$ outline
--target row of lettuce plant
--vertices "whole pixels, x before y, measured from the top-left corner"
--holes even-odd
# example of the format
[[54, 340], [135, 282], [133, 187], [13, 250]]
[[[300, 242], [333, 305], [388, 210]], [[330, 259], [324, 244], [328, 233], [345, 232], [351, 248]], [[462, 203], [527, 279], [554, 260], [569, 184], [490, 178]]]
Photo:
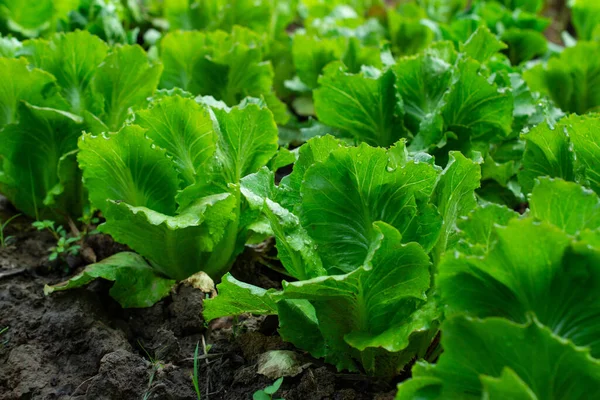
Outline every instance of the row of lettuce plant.
[[[580, 41], [563, 50], [549, 44], [541, 34], [550, 22], [539, 16], [543, 1], [528, 1], [475, 1], [467, 11], [462, 1], [418, 1], [383, 10], [385, 17], [371, 17], [382, 5], [377, 2], [254, 2], [240, 2], [240, 14], [223, 2], [170, 1], [146, 12], [164, 16], [174, 30], [160, 35], [147, 52], [137, 45], [115, 45], [99, 30], [60, 33], [70, 2], [51, 2], [52, 18], [22, 20], [10, 1], [2, 8], [6, 29], [26, 37], [45, 35], [47, 39], [1, 39], [0, 73], [12, 79], [1, 80], [0, 190], [18, 209], [35, 218], [69, 219], [100, 210], [106, 221], [98, 228], [133, 249], [91, 265], [67, 282], [46, 288], [46, 293], [82, 286], [99, 277], [115, 281], [110, 294], [125, 307], [148, 307], [168, 294], [175, 283], [201, 270], [220, 283], [218, 296], [205, 302], [205, 319], [250, 312], [278, 316], [282, 338], [341, 369], [390, 378], [413, 365], [413, 378], [399, 386], [398, 398], [585, 398], [600, 382], [596, 337], [599, 315], [596, 298], [600, 260], [600, 120], [596, 113], [600, 99], [597, 32], [593, 17], [599, 12], [593, 2], [573, 1], [573, 24]], [[279, 258], [289, 279], [280, 290], [257, 288], [226, 274], [247, 242], [274, 236]], [[279, 146], [291, 130], [299, 142], [316, 135], [293, 153]], [[297, 122], [276, 94], [290, 102], [296, 114], [312, 117], [308, 122]], [[293, 163], [293, 172], [275, 184], [277, 168]], [[284, 29], [299, 17], [304, 25], [290, 37]], [[526, 203], [523, 216], [510, 210]]]

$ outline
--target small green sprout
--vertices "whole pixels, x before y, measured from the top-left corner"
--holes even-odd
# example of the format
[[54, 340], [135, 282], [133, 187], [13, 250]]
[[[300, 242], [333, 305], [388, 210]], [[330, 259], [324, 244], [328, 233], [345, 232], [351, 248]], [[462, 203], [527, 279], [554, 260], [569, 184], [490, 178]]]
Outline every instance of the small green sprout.
[[198, 357], [199, 347], [199, 343], [198, 341], [194, 354], [194, 364], [192, 380], [193, 381], [194, 389], [197, 395], [197, 400], [201, 400], [201, 394], [199, 385], [198, 372]]
[[68, 234], [62, 225], [55, 227], [55, 221], [47, 220], [32, 222], [32, 226], [38, 229], [38, 231], [48, 230], [53, 236], [57, 240], [57, 244], [49, 249], [51, 252], [48, 258], [51, 262], [59, 258], [63, 259], [69, 255], [77, 255], [82, 246], [75, 244], [75, 243], [81, 240], [81, 234], [69, 237]]
[[[277, 379], [273, 384], [263, 389], [258, 391], [253, 394], [253, 400], [273, 400], [273, 396], [280, 388], [283, 381], [283, 377]], [[285, 400], [283, 399], [276, 399], [279, 400]]]
[[[14, 216], [13, 216], [3, 223], [0, 223], [0, 247], [4, 248], [5, 247], [7, 246], [10, 241], [15, 238], [12, 236], [4, 236], [4, 231], [5, 229], [9, 224], [11, 222], [20, 216], [22, 214], [18, 214]], [[4, 330], [1, 332], [0, 333], [4, 332]]]

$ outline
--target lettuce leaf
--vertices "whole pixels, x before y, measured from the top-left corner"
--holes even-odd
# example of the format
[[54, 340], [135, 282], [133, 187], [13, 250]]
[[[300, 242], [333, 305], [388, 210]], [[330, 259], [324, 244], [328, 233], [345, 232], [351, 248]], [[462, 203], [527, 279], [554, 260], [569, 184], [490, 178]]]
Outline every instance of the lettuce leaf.
[[590, 393], [600, 384], [599, 363], [589, 355], [588, 351], [560, 338], [534, 319], [523, 324], [516, 324], [501, 318], [479, 320], [458, 315], [443, 324], [442, 344], [445, 350], [437, 364], [433, 365], [420, 362], [413, 368], [413, 378], [400, 384], [396, 399], [445, 399], [449, 398], [472, 399], [548, 399], [552, 398], [587, 399]]

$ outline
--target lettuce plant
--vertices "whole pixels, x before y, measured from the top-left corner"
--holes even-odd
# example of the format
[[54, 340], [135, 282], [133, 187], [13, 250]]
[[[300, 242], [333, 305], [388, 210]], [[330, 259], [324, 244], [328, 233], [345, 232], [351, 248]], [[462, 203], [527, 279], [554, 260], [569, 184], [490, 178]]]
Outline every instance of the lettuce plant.
[[588, 55], [598, 53], [600, 46], [600, 42], [592, 42], [580, 41], [574, 47], [566, 48], [559, 56], [551, 58], [546, 65], [539, 65], [524, 73], [525, 78], [532, 89], [546, 94], [565, 112], [581, 114], [598, 111], [600, 104], [600, 59]]
[[600, 118], [594, 115], [586, 116], [571, 115], [558, 121], [556, 125], [551, 127], [547, 124], [541, 124], [522, 136], [526, 143], [525, 151], [522, 160], [523, 168], [519, 173], [519, 181], [525, 192], [529, 193], [533, 187], [535, 179], [540, 176], [547, 176], [578, 182], [593, 189], [596, 193], [600, 193], [600, 172], [598, 166], [600, 162], [600, 150], [596, 145], [600, 139]]
[[251, 206], [260, 208], [269, 221], [275, 237], [279, 258], [288, 274], [300, 281], [284, 283], [282, 291], [267, 291], [242, 283], [227, 274], [219, 288], [219, 296], [205, 303], [205, 317], [209, 319], [246, 312], [279, 315], [281, 336], [316, 357], [320, 357], [342, 369], [362, 369], [371, 375], [394, 376], [415, 356], [424, 356], [436, 332], [440, 313], [431, 293], [431, 256], [437, 264], [437, 254], [445, 248], [455, 220], [475, 206], [474, 190], [479, 186], [479, 166], [459, 154], [452, 154], [451, 161], [444, 171], [434, 165], [431, 157], [421, 153], [409, 155], [402, 141], [388, 150], [368, 146], [346, 147], [337, 140], [327, 136], [308, 142], [302, 147], [293, 172], [276, 187], [271, 173], [265, 169], [242, 180], [242, 192]]
[[[99, 135], [85, 134], [80, 140], [78, 158], [92, 205], [101, 210], [107, 221], [97, 229], [109, 234], [146, 258], [149, 262], [135, 268], [129, 267], [131, 259], [125, 258], [131, 280], [139, 267], [146, 271], [151, 267], [155, 272], [154, 279], [163, 282], [155, 273], [176, 280], [182, 280], [201, 270], [217, 281], [230, 268], [237, 255], [241, 252], [249, 234], [249, 226], [255, 222], [257, 213], [249, 209], [240, 192], [240, 185], [242, 178], [261, 169], [277, 152], [277, 129], [270, 111], [256, 102], [248, 101], [236, 107], [211, 108], [197, 103], [192, 99], [175, 95], [159, 97], [150, 107], [135, 114], [134, 124], [126, 126], [118, 132]], [[115, 261], [108, 260], [104, 263], [88, 266], [83, 275], [98, 277], [98, 270]], [[59, 288], [78, 286], [89, 281], [77, 277]], [[155, 301], [168, 294], [168, 284], [159, 288], [167, 290], [151, 295]], [[144, 290], [152, 292], [152, 279], [140, 283]], [[130, 298], [121, 302], [130, 305]]]
[[[509, 92], [490, 81], [488, 73], [474, 57], [484, 60], [490, 56], [477, 53], [477, 46], [467, 46], [462, 53], [457, 53], [449, 42], [441, 42], [414, 57], [401, 58], [390, 70], [382, 71], [366, 67], [358, 74], [351, 74], [342, 65], [330, 64], [319, 80], [320, 86], [314, 93], [316, 114], [321, 122], [341, 130], [357, 141], [364, 141], [372, 145], [389, 146], [401, 138], [408, 138], [412, 149], [416, 151], [442, 147], [450, 142], [450, 146], [467, 152], [478, 143], [487, 143], [504, 139], [510, 134], [513, 117], [513, 100]], [[483, 37], [482, 41], [496, 50], [502, 48], [493, 37]], [[474, 42], [487, 33], [482, 30], [474, 33]]]
[[496, 206], [477, 209], [463, 222], [460, 251], [446, 254], [441, 264], [436, 282], [443, 303], [447, 304], [442, 343], [445, 350], [436, 366], [420, 362], [413, 370], [413, 379], [400, 385], [398, 399], [427, 398], [490, 398], [493, 394], [505, 398], [587, 398], [592, 387], [596, 387], [600, 379], [598, 357], [600, 350], [597, 339], [600, 319], [600, 305], [596, 296], [600, 283], [600, 200], [595, 193], [576, 184], [558, 179], [542, 178], [537, 181], [530, 198], [530, 214], [520, 220], [515, 214]]
[[0, 191], [23, 212], [38, 219], [43, 218], [62, 220], [68, 216], [79, 217], [88, 208], [87, 195], [81, 183], [81, 175], [75, 159], [78, 138], [84, 130], [95, 132], [118, 130], [129, 116], [130, 110], [144, 106], [156, 88], [162, 67], [150, 64], [144, 51], [139, 46], [117, 46], [111, 49], [98, 38], [86, 32], [77, 32], [53, 35], [49, 40], [40, 39], [25, 41], [15, 53], [19, 58], [0, 58], [0, 72], [12, 79], [3, 81], [0, 102], [3, 110], [0, 123], [4, 128], [0, 132]]
[[275, 116], [277, 122], [285, 123], [288, 118], [284, 104], [276, 97], [273, 88], [274, 71], [271, 62], [265, 61], [266, 45], [264, 37], [242, 27], [236, 26], [231, 33], [220, 31], [211, 32], [189, 31], [175, 31], [164, 36], [160, 43], [160, 58], [164, 66], [164, 70], [160, 83], [161, 88], [170, 89], [176, 87], [190, 92], [195, 95], [210, 96], [224, 102], [229, 106], [234, 106], [247, 96], [260, 97], [264, 99]]

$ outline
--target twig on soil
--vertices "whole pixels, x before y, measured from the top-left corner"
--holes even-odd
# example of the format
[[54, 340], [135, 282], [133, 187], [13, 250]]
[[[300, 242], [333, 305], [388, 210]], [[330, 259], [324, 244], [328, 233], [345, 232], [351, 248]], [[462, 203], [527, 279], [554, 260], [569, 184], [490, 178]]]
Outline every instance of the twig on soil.
[[21, 269], [16, 269], [0, 273], [0, 279], [7, 278], [19, 275], [25, 272], [27, 270], [24, 268], [19, 268]]

